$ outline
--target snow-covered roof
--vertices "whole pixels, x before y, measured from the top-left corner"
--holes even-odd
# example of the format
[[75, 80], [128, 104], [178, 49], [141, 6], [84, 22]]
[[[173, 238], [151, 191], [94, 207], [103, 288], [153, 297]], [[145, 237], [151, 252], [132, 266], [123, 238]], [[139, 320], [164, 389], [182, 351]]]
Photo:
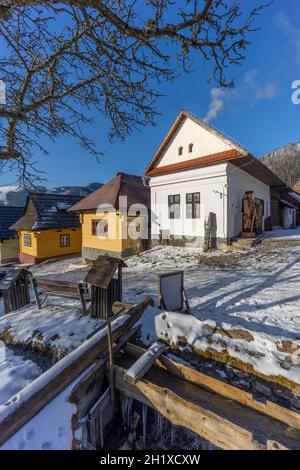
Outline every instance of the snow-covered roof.
[[33, 230], [37, 231], [42, 230], [54, 229], [73, 228], [80, 227], [80, 221], [78, 215], [68, 212], [67, 209], [81, 200], [83, 196], [74, 195], [43, 193], [30, 193], [28, 197], [23, 217], [15, 223], [12, 227], [15, 230]]

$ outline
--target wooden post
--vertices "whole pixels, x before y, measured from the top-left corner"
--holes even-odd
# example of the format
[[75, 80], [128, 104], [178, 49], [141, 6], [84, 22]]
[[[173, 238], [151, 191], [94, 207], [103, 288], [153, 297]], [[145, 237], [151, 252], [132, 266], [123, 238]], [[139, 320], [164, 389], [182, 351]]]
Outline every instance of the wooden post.
[[114, 377], [113, 358], [113, 346], [112, 337], [111, 322], [109, 322], [108, 325], [108, 342], [109, 354], [110, 374], [111, 394], [111, 398], [113, 403], [115, 399], [114, 381]]
[[86, 291], [86, 285], [82, 283], [78, 283], [77, 289], [78, 291], [79, 296], [81, 303], [82, 309], [85, 316], [86, 314], [87, 316], [88, 312], [86, 305], [85, 296], [84, 298]]
[[31, 282], [32, 287], [36, 302], [37, 306], [39, 310], [42, 308], [42, 304], [40, 300], [38, 291], [37, 282], [35, 278], [33, 278], [32, 277]]
[[121, 303], [122, 301], [122, 266], [123, 265], [119, 264], [118, 269], [118, 275], [119, 287], [118, 285], [119, 289], [119, 299], [118, 299]]

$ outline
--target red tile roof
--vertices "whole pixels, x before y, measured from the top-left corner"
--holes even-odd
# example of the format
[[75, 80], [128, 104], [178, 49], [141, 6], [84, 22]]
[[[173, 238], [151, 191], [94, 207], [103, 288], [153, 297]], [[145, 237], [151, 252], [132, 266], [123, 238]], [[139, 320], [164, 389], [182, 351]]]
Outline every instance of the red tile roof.
[[213, 164], [218, 163], [239, 157], [242, 155], [238, 150], [233, 149], [231, 150], [225, 151], [201, 157], [180, 162], [174, 164], [170, 164], [165, 166], [157, 167], [147, 172], [147, 176], [152, 176], [164, 174], [177, 172], [209, 165]]

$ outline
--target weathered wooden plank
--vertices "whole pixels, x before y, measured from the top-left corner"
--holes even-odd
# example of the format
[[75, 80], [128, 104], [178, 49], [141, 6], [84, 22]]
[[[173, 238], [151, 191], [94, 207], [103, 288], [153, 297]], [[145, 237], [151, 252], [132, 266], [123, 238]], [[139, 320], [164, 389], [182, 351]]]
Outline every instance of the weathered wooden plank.
[[135, 383], [142, 378], [145, 374], [150, 368], [155, 361], [168, 347], [168, 346], [163, 343], [156, 342], [151, 345], [149, 349], [144, 352], [142, 356], [133, 364], [127, 372], [125, 376], [126, 380], [133, 381]]
[[[13, 396], [8, 402], [0, 406], [0, 444], [4, 442], [39, 411], [77, 377], [97, 358], [107, 351], [108, 344], [106, 331], [104, 330], [96, 334], [80, 346], [58, 362], [33, 382], [18, 393], [15, 400]], [[134, 324], [141, 316], [144, 310], [148, 305], [153, 304], [153, 300], [148, 297], [141, 302], [133, 306], [131, 310], [122, 319], [118, 318], [112, 322], [112, 340], [115, 341]]]
[[125, 267], [126, 265], [122, 259], [120, 259], [108, 256], [99, 255], [90, 269], [85, 278], [84, 281], [90, 284], [103, 288], [107, 288], [116, 272], [119, 267]]
[[274, 441], [289, 449], [299, 449], [300, 441], [300, 431], [248, 407], [221, 396], [211, 390], [187, 381], [183, 378], [179, 378], [156, 366], [152, 367], [142, 379], [136, 383], [130, 382], [125, 379], [126, 372], [132, 362], [126, 355], [116, 357], [115, 376], [115, 385], [122, 393], [151, 407], [167, 418], [172, 424], [182, 426], [193, 431], [222, 449], [243, 450], [254, 450], [267, 449], [267, 441]]
[[119, 301], [115, 301], [112, 306], [112, 312], [113, 314], [117, 314], [123, 312], [121, 313], [126, 313], [126, 311], [130, 310], [130, 309], [132, 306], [132, 304]]
[[31, 283], [33, 291], [37, 306], [39, 310], [42, 308], [42, 304], [39, 295], [37, 285], [36, 279], [34, 278], [32, 278], [31, 281]]
[[[224, 397], [228, 398], [281, 421], [296, 429], [300, 429], [300, 414], [292, 410], [286, 408], [275, 403], [268, 401], [264, 403], [256, 401], [251, 393], [247, 392], [208, 375], [204, 374], [165, 356], [161, 356], [156, 362], [156, 365], [165, 369], [172, 374], [196, 384], [202, 385]], [[140, 357], [145, 351], [145, 349], [130, 343], [126, 343], [126, 350], [134, 357]]]
[[116, 387], [124, 394], [141, 402], [154, 409], [169, 420], [172, 424], [182, 426], [193, 431], [218, 447], [223, 449], [232, 450], [261, 450], [265, 447], [254, 440], [252, 433], [194, 403], [179, 396], [166, 387], [155, 384], [147, 380], [142, 379], [136, 383], [128, 382], [125, 378], [126, 370], [118, 366], [114, 366], [115, 372]]

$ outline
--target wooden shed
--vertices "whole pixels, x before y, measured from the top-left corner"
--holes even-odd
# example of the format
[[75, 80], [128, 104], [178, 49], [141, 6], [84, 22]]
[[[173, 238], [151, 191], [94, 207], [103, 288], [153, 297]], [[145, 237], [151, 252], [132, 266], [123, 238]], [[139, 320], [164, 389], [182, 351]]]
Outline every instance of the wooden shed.
[[91, 285], [91, 316], [96, 318], [107, 319], [112, 315], [112, 306], [115, 301], [122, 301], [122, 268], [127, 266], [122, 259], [103, 255], [99, 255], [92, 267], [87, 274], [84, 280], [84, 282]]
[[6, 271], [5, 276], [1, 279], [0, 286], [0, 290], [2, 293], [5, 313], [9, 313], [25, 306], [29, 304], [30, 302], [29, 286], [30, 282], [30, 274], [27, 270], [21, 269], [10, 269]]

